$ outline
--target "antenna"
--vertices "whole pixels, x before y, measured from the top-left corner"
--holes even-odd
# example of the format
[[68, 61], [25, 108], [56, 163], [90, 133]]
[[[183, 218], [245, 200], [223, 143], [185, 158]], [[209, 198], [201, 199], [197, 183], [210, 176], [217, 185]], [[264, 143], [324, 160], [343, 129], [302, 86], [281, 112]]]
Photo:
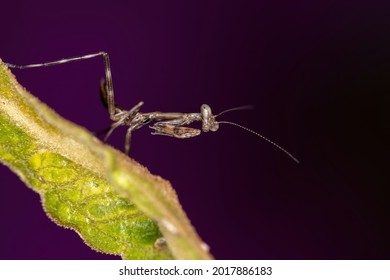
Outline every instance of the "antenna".
[[[230, 124], [231, 125], [236, 126], [249, 132], [254, 134], [259, 137], [273, 145], [286, 154], [297, 163], [299, 163], [299, 160], [296, 158], [290, 153], [285, 149], [279, 145], [262, 135], [248, 128], [233, 122], [225, 121], [219, 121], [218, 123], [226, 124]], [[240, 108], [239, 106], [238, 108]]]
[[225, 110], [214, 116], [215, 117], [217, 117], [223, 114], [231, 111], [244, 110], [249, 110], [254, 109], [254, 106], [250, 105], [246, 105], [242, 106], [236, 107], [229, 109]]

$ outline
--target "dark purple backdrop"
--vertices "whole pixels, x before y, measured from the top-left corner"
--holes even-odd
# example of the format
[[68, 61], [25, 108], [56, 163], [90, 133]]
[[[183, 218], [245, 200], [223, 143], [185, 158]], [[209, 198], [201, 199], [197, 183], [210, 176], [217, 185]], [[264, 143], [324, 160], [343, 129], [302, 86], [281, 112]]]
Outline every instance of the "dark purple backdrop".
[[[202, 238], [210, 245], [212, 253], [219, 259], [390, 259], [388, 209], [389, 181], [390, 6], [383, 1], [324, 1], [178, 1], [8, 1], [2, 4], [0, 20], [1, 32], [0, 58], [7, 62], [19, 64], [36, 63], [91, 53], [103, 50], [110, 54], [117, 101], [122, 107], [130, 108], [142, 99], [145, 103], [143, 110], [180, 111], [197, 112], [203, 103], [209, 104], [215, 112], [239, 105], [253, 104], [256, 110], [228, 113], [222, 119], [238, 122], [274, 140], [299, 158], [302, 164], [297, 165], [280, 151], [255, 136], [237, 128], [223, 125], [217, 133], [208, 133], [186, 141], [160, 136], [151, 136], [147, 128], [134, 132], [131, 153], [134, 158], [157, 174], [171, 181], [185, 210]], [[118, 258], [94, 252], [85, 245], [76, 233], [57, 226], [47, 218], [42, 209], [38, 195], [29, 189], [5, 167], [1, 166], [1, 204], [0, 259], [101, 259]], [[102, 60], [98, 59], [47, 68], [14, 71], [20, 83], [63, 116], [91, 130], [105, 129], [110, 123], [107, 112], [100, 103], [98, 95], [99, 80], [104, 74]], [[122, 150], [125, 129], [115, 132], [109, 143]]]

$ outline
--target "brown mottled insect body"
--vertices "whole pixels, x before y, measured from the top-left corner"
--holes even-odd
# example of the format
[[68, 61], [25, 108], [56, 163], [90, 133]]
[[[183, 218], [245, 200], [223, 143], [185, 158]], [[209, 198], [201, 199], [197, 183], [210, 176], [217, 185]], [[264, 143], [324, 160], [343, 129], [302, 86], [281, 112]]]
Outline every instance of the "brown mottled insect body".
[[[64, 59], [45, 63], [25, 65], [17, 65], [6, 63], [7, 66], [11, 68], [24, 69], [29, 68], [44, 67], [93, 58], [102, 55], [105, 68], [105, 79], [100, 82], [100, 97], [103, 105], [107, 108], [110, 118], [113, 122], [104, 139], [106, 141], [115, 129], [121, 126], [128, 126], [125, 139], [125, 153], [129, 155], [132, 132], [147, 125], [153, 130], [151, 134], [167, 136], [183, 139], [195, 137], [201, 134], [201, 131], [206, 132], [210, 131], [214, 132], [218, 130], [220, 124], [228, 124], [236, 126], [254, 134], [270, 143], [285, 153], [295, 161], [299, 162], [295, 157], [282, 147], [256, 132], [238, 124], [226, 121], [217, 121], [216, 118], [226, 112], [238, 110], [249, 109], [251, 106], [246, 106], [238, 107], [226, 110], [214, 116], [209, 105], [203, 104], [200, 109], [199, 113], [161, 112], [153, 112], [143, 113], [139, 111], [143, 105], [142, 101], [129, 110], [122, 109], [115, 102], [109, 55], [103, 51], [98, 53]], [[202, 130], [186, 126], [194, 122], [202, 122]]]

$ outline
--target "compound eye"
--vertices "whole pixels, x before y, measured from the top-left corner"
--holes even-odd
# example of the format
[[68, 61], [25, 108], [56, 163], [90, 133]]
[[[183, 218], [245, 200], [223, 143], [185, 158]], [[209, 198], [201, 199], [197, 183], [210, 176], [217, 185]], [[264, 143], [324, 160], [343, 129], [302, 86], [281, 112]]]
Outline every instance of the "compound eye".
[[208, 119], [212, 115], [210, 106], [206, 105], [208, 104], [203, 104], [201, 107], [201, 111], [202, 119], [204, 120]]
[[209, 129], [214, 132], [218, 130], [219, 129], [219, 125], [218, 122], [214, 122], [211, 128]]
[[207, 131], [212, 130], [213, 132], [213, 124], [215, 121], [211, 111], [211, 109], [208, 105], [204, 104], [201, 107], [202, 125], [202, 130], [205, 132], [209, 132]]

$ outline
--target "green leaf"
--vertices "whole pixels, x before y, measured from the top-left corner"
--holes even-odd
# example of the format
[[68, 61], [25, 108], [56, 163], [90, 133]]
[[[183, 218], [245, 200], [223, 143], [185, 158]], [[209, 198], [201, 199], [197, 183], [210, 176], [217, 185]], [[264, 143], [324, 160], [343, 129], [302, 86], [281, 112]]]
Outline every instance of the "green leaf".
[[0, 160], [19, 176], [27, 185], [40, 194], [43, 206], [49, 217], [59, 225], [75, 230], [90, 247], [104, 253], [119, 255], [126, 259], [211, 259], [211, 256], [191, 225], [178, 200], [175, 192], [167, 181], [153, 175], [143, 166], [116, 150], [102, 143], [86, 130], [62, 118], [19, 85], [14, 77], [0, 60]]

